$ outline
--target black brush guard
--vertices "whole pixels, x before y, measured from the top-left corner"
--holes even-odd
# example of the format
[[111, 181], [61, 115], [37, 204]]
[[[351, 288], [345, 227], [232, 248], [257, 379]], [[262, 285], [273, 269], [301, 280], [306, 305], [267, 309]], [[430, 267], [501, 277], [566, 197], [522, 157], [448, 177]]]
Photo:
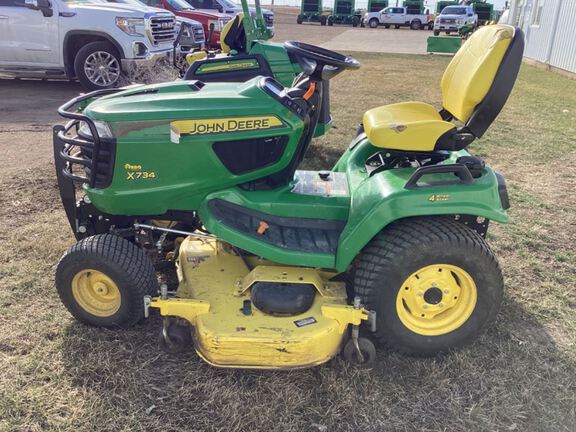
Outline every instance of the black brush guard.
[[[76, 188], [75, 183], [87, 184], [92, 188], [96, 187], [103, 188], [108, 186], [111, 181], [114, 166], [115, 138], [100, 138], [94, 121], [79, 111], [70, 111], [74, 106], [93, 98], [115, 93], [123, 89], [103, 89], [79, 96], [70, 100], [58, 108], [58, 112], [62, 117], [72, 120], [64, 126], [58, 125], [53, 128], [53, 148], [56, 173], [61, 200], [71, 227], [77, 239], [84, 237], [87, 233], [81, 228], [79, 220], [84, 219], [83, 208], [76, 200]], [[78, 135], [81, 121], [87, 125], [91, 133], [91, 137]], [[85, 174], [80, 174], [73, 168], [77, 166], [82, 167]]]

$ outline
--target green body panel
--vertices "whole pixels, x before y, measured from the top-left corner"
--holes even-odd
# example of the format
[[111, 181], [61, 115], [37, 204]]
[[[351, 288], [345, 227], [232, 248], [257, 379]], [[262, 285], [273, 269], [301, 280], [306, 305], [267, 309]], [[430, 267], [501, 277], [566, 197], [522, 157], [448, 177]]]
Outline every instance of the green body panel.
[[378, 12], [385, 8], [389, 6], [389, 4], [388, 0], [369, 0], [368, 2], [367, 11], [368, 13], [373, 12]]
[[[334, 167], [334, 171], [346, 172], [351, 193], [351, 204], [348, 221], [340, 239], [335, 268], [343, 272], [360, 251], [376, 234], [393, 221], [408, 217], [435, 215], [473, 215], [504, 223], [508, 221], [507, 215], [501, 204], [496, 176], [491, 169], [486, 168], [484, 174], [469, 185], [447, 185], [409, 189], [403, 188], [414, 171], [412, 168], [393, 169], [381, 172], [369, 177], [366, 171], [365, 162], [368, 157], [380, 150], [365, 140], [352, 149], [346, 152]], [[443, 174], [426, 176], [426, 182], [445, 181], [453, 181], [454, 176]], [[466, 151], [455, 152], [445, 163], [454, 163], [459, 156], [468, 155]], [[448, 196], [446, 200], [431, 201], [431, 196]]]
[[[304, 128], [303, 121], [257, 86], [259, 78], [255, 78], [245, 83], [210, 83], [198, 91], [191, 89], [187, 82], [166, 83], [140, 87], [97, 99], [86, 108], [85, 114], [94, 119], [108, 121], [117, 139], [113, 180], [109, 187], [101, 189], [84, 188], [91, 201], [101, 210], [109, 214], [152, 215], [164, 214], [167, 210], [196, 210], [207, 194], [217, 191], [276, 172], [288, 164], [293, 155]], [[229, 172], [214, 152], [212, 145], [217, 141], [242, 140], [284, 135], [289, 137], [284, 153], [276, 163], [241, 175], [235, 175]], [[224, 118], [241, 118], [251, 116], [274, 116], [282, 120], [283, 126], [278, 128], [248, 131], [237, 131], [213, 134], [182, 136], [178, 144], [171, 140], [170, 122], [177, 120]], [[130, 178], [128, 172], [148, 173], [146, 177]], [[153, 88], [157, 93], [144, 93]], [[241, 153], [243, 149], [240, 145], [237, 152]]]
[[286, 87], [290, 87], [296, 75], [300, 73], [301, 69], [298, 63], [292, 63], [285, 48], [282, 44], [265, 41], [255, 41], [248, 53], [252, 55], [260, 54], [264, 56], [268, 62], [271, 69], [276, 80]]

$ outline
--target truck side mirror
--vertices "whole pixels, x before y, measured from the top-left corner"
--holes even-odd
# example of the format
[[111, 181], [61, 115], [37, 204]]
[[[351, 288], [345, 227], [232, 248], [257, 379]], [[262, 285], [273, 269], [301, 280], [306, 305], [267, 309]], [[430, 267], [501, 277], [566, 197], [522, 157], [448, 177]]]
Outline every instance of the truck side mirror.
[[53, 16], [53, 11], [49, 0], [25, 0], [25, 7], [34, 10], [40, 10], [43, 14], [44, 17], [49, 17]]

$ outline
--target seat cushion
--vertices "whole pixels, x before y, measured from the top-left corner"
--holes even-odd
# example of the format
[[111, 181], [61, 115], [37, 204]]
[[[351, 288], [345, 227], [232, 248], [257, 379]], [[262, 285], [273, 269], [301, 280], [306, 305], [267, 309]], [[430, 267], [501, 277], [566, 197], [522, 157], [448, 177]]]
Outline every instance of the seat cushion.
[[404, 102], [378, 107], [367, 111], [363, 117], [363, 126], [369, 141], [375, 146], [392, 150], [409, 151], [434, 151], [438, 138], [448, 131], [456, 127], [451, 123], [444, 121], [434, 107], [428, 104], [420, 102]]

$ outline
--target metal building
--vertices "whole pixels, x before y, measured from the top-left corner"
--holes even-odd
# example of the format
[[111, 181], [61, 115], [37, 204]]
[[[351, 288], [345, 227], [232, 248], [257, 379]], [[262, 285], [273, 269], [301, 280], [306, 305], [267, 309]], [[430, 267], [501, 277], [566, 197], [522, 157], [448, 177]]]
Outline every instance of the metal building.
[[507, 18], [503, 16], [507, 23], [518, 26], [524, 30], [526, 37], [525, 57], [545, 65], [576, 74], [576, 0], [511, 0]]

